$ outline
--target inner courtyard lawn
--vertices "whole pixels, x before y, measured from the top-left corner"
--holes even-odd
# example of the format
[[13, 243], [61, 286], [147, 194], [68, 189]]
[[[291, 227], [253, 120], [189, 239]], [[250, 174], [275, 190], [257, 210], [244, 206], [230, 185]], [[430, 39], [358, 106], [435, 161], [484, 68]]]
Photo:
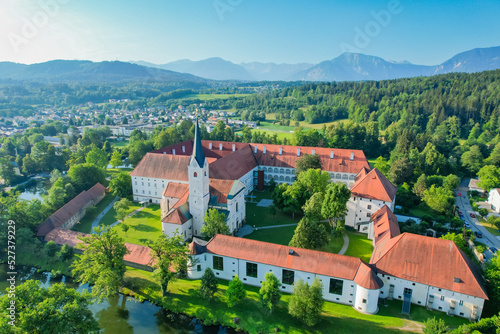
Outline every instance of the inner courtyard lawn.
[[259, 227], [276, 225], [293, 224], [297, 224], [300, 220], [300, 215], [295, 215], [295, 219], [279, 210], [278, 209], [275, 216], [271, 215], [269, 207], [259, 207], [255, 204], [251, 203], [246, 203], [246, 223], [253, 227]]
[[[147, 246], [149, 242], [153, 242], [162, 234], [161, 219], [160, 220], [161, 211], [159, 205], [149, 205], [148, 207], [128, 218], [123, 222], [113, 228], [118, 232], [119, 236], [123, 237], [126, 242]], [[129, 229], [125, 234], [120, 225], [125, 224], [129, 226]]]
[[92, 223], [99, 214], [112, 202], [115, 197], [114, 195], [108, 193], [97, 205], [95, 208], [88, 208], [84, 217], [81, 219], [79, 225], [78, 223], [74, 225], [73, 230], [80, 232], [86, 233], [90, 233]]
[[[114, 208], [112, 207], [102, 218], [100, 221], [99, 225], [103, 225], [108, 226], [119, 220], [116, 216], [116, 212]], [[141, 205], [137, 203], [133, 202], [131, 206], [127, 209], [128, 214], [129, 214], [138, 209], [141, 208]]]
[[249, 239], [267, 242], [283, 245], [288, 245], [292, 238], [295, 230], [297, 226], [285, 226], [281, 227], [266, 229], [261, 229], [255, 230], [250, 234], [244, 237]]
[[[276, 310], [271, 315], [261, 308], [258, 301], [258, 287], [244, 286], [248, 296], [243, 303], [234, 307], [227, 307], [225, 292], [227, 288], [228, 281], [219, 280], [219, 290], [210, 302], [200, 296], [199, 291], [201, 280], [178, 279], [168, 285], [169, 294], [164, 298], [160, 298], [160, 289], [157, 283], [152, 277], [152, 273], [128, 267], [124, 278], [126, 286], [124, 292], [141, 298], [155, 301], [167, 309], [177, 313], [183, 313], [201, 320], [206, 324], [213, 324], [218, 323], [226, 326], [235, 327], [250, 333], [265, 333], [274, 332], [274, 328], [278, 328], [281, 333], [359, 333], [363, 332], [376, 333], [405, 333], [407, 329], [422, 328], [422, 322], [431, 317], [442, 318], [452, 329], [468, 321], [464, 319], [448, 317], [445, 313], [426, 310], [421, 306], [412, 305], [410, 316], [401, 315], [401, 301], [390, 301], [385, 306], [381, 304], [378, 314], [370, 315], [359, 313], [351, 306], [333, 303], [325, 302], [321, 319], [317, 325], [313, 327], [306, 326], [296, 319], [289, 315], [287, 309], [290, 295], [284, 293]], [[233, 321], [236, 316], [240, 319], [239, 325], [234, 325]]]
[[368, 239], [366, 234], [349, 231], [345, 231], [348, 235], [349, 239], [349, 245], [345, 254], [344, 255], [362, 258], [365, 262], [369, 262], [373, 250], [372, 241]]

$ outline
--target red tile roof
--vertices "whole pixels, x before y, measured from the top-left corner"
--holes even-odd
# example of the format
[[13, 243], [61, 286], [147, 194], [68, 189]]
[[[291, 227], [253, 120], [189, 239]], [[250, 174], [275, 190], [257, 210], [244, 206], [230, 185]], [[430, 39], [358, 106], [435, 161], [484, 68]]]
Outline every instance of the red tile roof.
[[393, 202], [396, 195], [397, 187], [392, 184], [377, 168], [375, 168], [372, 170], [363, 177], [359, 178], [355, 183], [351, 189], [351, 193], [353, 196], [384, 201], [389, 202]]
[[[370, 262], [376, 268], [377, 272], [419, 283], [484, 299], [488, 299], [479, 269], [471, 261], [456, 245], [453, 241], [429, 237], [408, 233], [404, 233], [391, 239], [376, 244]], [[454, 279], [457, 278], [459, 282]]]
[[169, 182], [165, 189], [162, 196], [176, 198], [181, 198], [188, 190], [190, 185], [183, 183]]
[[210, 163], [209, 168], [210, 166], [209, 174], [210, 178], [216, 179], [233, 180], [239, 179], [256, 167], [258, 166], [257, 162], [251, 150], [247, 143], [246, 146], [225, 157]]
[[227, 204], [227, 197], [235, 181], [231, 180], [224, 180], [210, 179], [210, 195], [213, 196], [217, 196], [217, 203], [220, 203]]
[[98, 183], [87, 191], [83, 191], [67, 203], [48, 218], [38, 227], [37, 232], [37, 236], [43, 236], [47, 235], [50, 231], [63, 225], [72, 217], [89, 204], [89, 202], [96, 200], [100, 196], [104, 195], [105, 191], [105, 187]]
[[[222, 235], [217, 235], [210, 240], [206, 246], [209, 253], [255, 262], [301, 271], [349, 280], [355, 281], [362, 286], [368, 289], [378, 289], [380, 286], [379, 280], [367, 271], [368, 265], [358, 258], [312, 250], [303, 249], [264, 242]], [[293, 255], [288, 254], [291, 248], [293, 251]]]
[[188, 168], [190, 157], [188, 156], [175, 155], [163, 154], [147, 153], [135, 168], [130, 174], [132, 176], [155, 178], [182, 181], [188, 181]]
[[387, 205], [384, 205], [383, 207], [370, 216], [373, 223], [374, 233], [374, 240], [375, 244], [379, 243], [379, 242], [393, 238], [400, 235], [400, 230], [397, 218]]
[[161, 221], [164, 223], [168, 223], [172, 224], [181, 225], [187, 222], [188, 220], [182, 213], [178, 208], [173, 208]]

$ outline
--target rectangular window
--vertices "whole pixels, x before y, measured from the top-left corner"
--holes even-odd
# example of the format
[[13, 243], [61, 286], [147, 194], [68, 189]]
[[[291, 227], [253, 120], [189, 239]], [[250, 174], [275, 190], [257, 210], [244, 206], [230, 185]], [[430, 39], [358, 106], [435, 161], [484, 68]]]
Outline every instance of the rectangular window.
[[463, 300], [460, 300], [459, 302], [459, 306], [463, 306], [464, 303]]
[[368, 300], [364, 299], [363, 298], [362, 303], [365, 303], [365, 305], [367, 301]]
[[330, 280], [329, 293], [333, 294], [342, 295], [343, 287], [343, 280], [340, 280], [331, 278]]
[[257, 276], [257, 264], [255, 263], [247, 262], [246, 265], [246, 276], [252, 277], [256, 278]]
[[373, 207], [371, 205], [367, 205], [367, 209], [371, 209]]
[[197, 265], [197, 271], [200, 272], [201, 270], [201, 265]]
[[294, 282], [294, 271], [290, 271], [290, 270], [283, 269], [282, 272], [282, 282], [283, 284], [292, 285]]
[[367, 217], [371, 217], [371, 213], [367, 213], [366, 216]]
[[224, 269], [223, 262], [223, 258], [218, 256], [213, 256], [213, 269], [215, 270], [219, 270], [223, 271]]
[[442, 296], [440, 298], [441, 301], [444, 301], [444, 298], [446, 297]]

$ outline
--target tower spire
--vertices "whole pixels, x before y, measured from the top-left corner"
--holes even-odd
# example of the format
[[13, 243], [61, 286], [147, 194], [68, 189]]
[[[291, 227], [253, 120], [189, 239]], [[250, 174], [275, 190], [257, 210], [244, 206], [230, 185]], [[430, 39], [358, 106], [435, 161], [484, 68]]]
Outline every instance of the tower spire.
[[199, 129], [198, 118], [196, 119], [195, 132], [195, 133], [193, 149], [192, 158], [196, 159], [197, 162], [201, 169], [202, 168], [204, 167], [205, 158], [202, 147], [200, 133]]

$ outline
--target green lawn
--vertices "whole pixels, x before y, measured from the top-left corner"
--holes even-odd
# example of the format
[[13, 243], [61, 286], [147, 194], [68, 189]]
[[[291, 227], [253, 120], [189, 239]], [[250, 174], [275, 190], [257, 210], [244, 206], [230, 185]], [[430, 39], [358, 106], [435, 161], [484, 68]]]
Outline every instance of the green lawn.
[[353, 232], [349, 231], [345, 231], [349, 237], [349, 245], [345, 255], [356, 257], [358, 257], [367, 262], [369, 262], [373, 250], [372, 241], [368, 239], [366, 234]]
[[337, 238], [332, 236], [330, 239], [328, 244], [324, 246], [320, 249], [319, 250], [323, 251], [338, 254], [341, 249], [342, 248], [344, 243], [344, 239], [343, 237]]
[[285, 226], [283, 227], [267, 229], [259, 229], [244, 237], [249, 239], [267, 242], [283, 245], [288, 245], [292, 238], [295, 230], [297, 226]]
[[111, 140], [110, 143], [112, 147], [123, 147], [128, 146], [129, 142], [129, 140], [120, 140], [122, 141], [116, 140]]
[[[131, 268], [127, 268], [125, 279], [126, 288], [124, 292], [141, 298], [157, 301], [166, 309], [200, 319], [206, 324], [218, 323], [226, 326], [235, 327], [249, 333], [267, 333], [274, 332], [274, 328], [278, 328], [281, 333], [359, 333], [363, 332], [372, 333], [402, 333], [401, 328], [418, 328], [422, 324], [408, 321], [410, 318], [420, 322], [429, 317], [443, 318], [449, 326], [454, 327], [467, 321], [465, 319], [447, 317], [443, 312], [431, 312], [422, 307], [413, 305], [410, 317], [401, 315], [401, 301], [392, 301], [386, 306], [381, 306], [378, 314], [370, 315], [359, 313], [351, 306], [325, 302], [321, 321], [312, 328], [304, 325], [299, 321], [289, 315], [287, 309], [290, 295], [284, 293], [276, 310], [271, 315], [259, 306], [258, 297], [258, 287], [246, 286], [247, 298], [243, 303], [234, 307], [227, 307], [225, 294], [228, 282], [219, 279], [219, 291], [210, 302], [200, 296], [199, 291], [201, 280], [178, 279], [168, 285], [169, 296], [161, 299], [159, 286], [152, 278], [152, 273]], [[237, 316], [240, 320], [239, 325], [234, 325], [232, 320]]]
[[129, 226], [129, 230], [125, 233], [120, 226], [120, 224], [114, 227], [120, 236], [124, 238], [126, 242], [147, 246], [147, 242], [156, 240], [162, 233], [161, 220], [161, 213], [159, 205], [149, 205], [148, 207], [141, 211], [126, 219], [124, 223], [121, 223]]
[[301, 218], [296, 214], [294, 220], [291, 215], [285, 214], [279, 210], [277, 210], [277, 214], [273, 217], [269, 212], [269, 207], [259, 207], [255, 204], [251, 203], [246, 203], [246, 223], [253, 227], [269, 226], [274, 225], [280, 225], [298, 223]]
[[186, 100], [191, 100], [195, 99], [206, 100], [214, 100], [221, 99], [238, 98], [248, 96], [251, 94], [192, 94], [188, 96], [181, 99]]
[[107, 176], [111, 177], [112, 178], [119, 174], [119, 173], [124, 172], [130, 173], [133, 169], [134, 168], [108, 168], [106, 171]]
[[486, 221], [480, 216], [476, 216], [480, 223], [484, 227], [492, 234], [498, 236], [500, 235], [500, 233], [497, 227], [491, 224]]
[[[261, 129], [254, 129], [251, 131], [259, 131], [262, 133], [266, 133], [266, 135], [274, 135], [275, 133], [277, 134], [277, 138], [282, 140], [286, 137], [289, 141], [293, 139], [293, 133], [287, 132], [279, 132], [271, 130]], [[235, 133], [238, 135], [241, 135], [242, 133], [243, 132], [239, 131]]]
[[98, 204], [95, 208], [88, 208], [85, 216], [81, 219], [79, 224], [75, 224], [73, 230], [80, 232], [87, 233], [91, 233], [91, 227], [92, 223], [99, 214], [112, 202], [115, 197], [114, 195], [108, 193]]
[[268, 199], [272, 200], [272, 192], [269, 187], [265, 187], [263, 191], [261, 191], [253, 190], [250, 195], [251, 196], [255, 196], [255, 198], [251, 198], [252, 201], [254, 202], [258, 202], [263, 199]]
[[[263, 127], [271, 129], [277, 130], [293, 131], [295, 127], [295, 120], [290, 122], [291, 126], [281, 126], [276, 124], [272, 124], [272, 121], [276, 119], [274, 113], [269, 113], [271, 114], [266, 114], [266, 121], [260, 123], [265, 125], [263, 125]], [[304, 128], [310, 128], [317, 129], [319, 130], [323, 128], [323, 125], [329, 126], [333, 124], [342, 122], [344, 123], [350, 121], [347, 119], [339, 119], [341, 120], [337, 120], [330, 122], [314, 124], [310, 124], [304, 121], [299, 121], [299, 126], [303, 127]], [[268, 122], [272, 126], [267, 126]], [[292, 128], [290, 129], [288, 130], [288, 128]]]
[[[106, 225], [106, 226], [110, 225], [114, 223], [118, 220], [116, 217], [116, 212], [114, 208], [111, 208], [102, 218], [100, 222], [100, 225]], [[133, 204], [129, 207], [128, 212], [129, 213], [133, 212], [141, 207], [142, 206], [137, 203], [133, 202]]]

